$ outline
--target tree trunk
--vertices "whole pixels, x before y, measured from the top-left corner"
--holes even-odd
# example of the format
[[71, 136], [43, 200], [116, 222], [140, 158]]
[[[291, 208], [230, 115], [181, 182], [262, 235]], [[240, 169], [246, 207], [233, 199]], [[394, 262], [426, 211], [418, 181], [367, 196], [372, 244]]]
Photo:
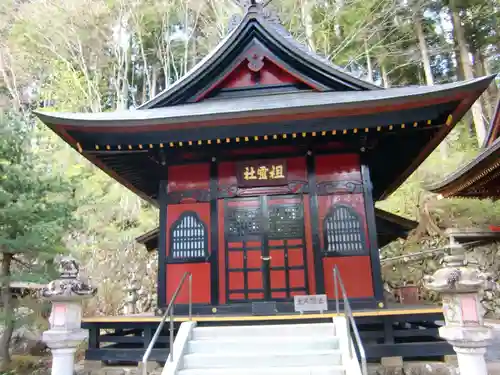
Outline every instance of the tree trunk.
[[188, 69], [192, 69], [197, 63], [197, 57], [198, 37], [199, 34], [198, 31], [198, 26], [197, 24], [195, 30], [193, 30], [191, 46], [191, 61], [190, 68]]
[[151, 81], [151, 97], [152, 97], [156, 96], [157, 90], [158, 71], [157, 66], [155, 65], [152, 66]]
[[[493, 105], [490, 94], [489, 90], [485, 90], [481, 98], [482, 103], [484, 111], [488, 120], [491, 121], [493, 115], [492, 111], [493, 109]], [[476, 76], [486, 76], [484, 67], [485, 62], [480, 50], [475, 50], [473, 56], [474, 54], [475, 68]]]
[[364, 41], [364, 46], [366, 58], [367, 74], [367, 78], [366, 78], [369, 82], [373, 82], [373, 68], [370, 53], [367, 41], [366, 42], [366, 38]]
[[[469, 80], [474, 78], [472, 66], [469, 56], [469, 50], [468, 48], [464, 29], [462, 25], [459, 10], [455, 3], [455, 0], [450, 0], [450, 9], [452, 18], [454, 38], [458, 45], [460, 53], [460, 64], [462, 67], [465, 79]], [[480, 100], [477, 100], [472, 106], [472, 113], [478, 144], [482, 146], [486, 135], [486, 130], [483, 117], [483, 113]]]
[[425, 77], [426, 83], [429, 86], [433, 86], [434, 82], [429, 55], [422, 23], [420, 11], [415, 14], [414, 20], [417, 37], [419, 42], [419, 46], [421, 54]]
[[[456, 39], [457, 38], [453, 38], [454, 48], [454, 56], [456, 64], [456, 71], [457, 79], [462, 82], [465, 78], [461, 62], [461, 55], [459, 45]], [[464, 115], [463, 120], [466, 124], [466, 128], [468, 132], [468, 134], [472, 137], [474, 133], [473, 126], [474, 128], [472, 117], [469, 111]], [[445, 27], [441, 21], [441, 29]], [[451, 18], [451, 13], [450, 16]]]
[[131, 52], [132, 48], [131, 43], [131, 38], [129, 38], [129, 45], [124, 55], [125, 60], [124, 65], [124, 74], [121, 89], [121, 97], [123, 109], [129, 109], [129, 75], [131, 59]]
[[[489, 93], [492, 98], [497, 98], [497, 97], [499, 94], [499, 92], [496, 84], [490, 84], [490, 85], [488, 88]], [[483, 64], [483, 68], [486, 76], [492, 75], [490, 67], [488, 63], [484, 58], [484, 56], [482, 56], [483, 60], [482, 59]], [[496, 102], [493, 104], [496, 105]]]
[[3, 307], [4, 323], [5, 327], [0, 342], [0, 356], [1, 360], [0, 371], [7, 371], [11, 362], [10, 351], [9, 352], [11, 338], [14, 330], [14, 308], [12, 296], [10, 290], [10, 279], [11, 273], [10, 271], [13, 255], [9, 253], [3, 253], [1, 264], [1, 278], [2, 276], [1, 298]]
[[[417, 10], [414, 17], [415, 29], [417, 36], [423, 65], [426, 84], [429, 86], [434, 86], [434, 81], [429, 54], [422, 23], [422, 17], [421, 12]], [[440, 154], [442, 159], [445, 160], [448, 158], [448, 144], [445, 138], [440, 144], [439, 147]]]
[[344, 35], [343, 28], [342, 24], [339, 21], [339, 14], [342, 9], [343, 9], [344, 5], [344, 0], [336, 0], [333, 5], [334, 9], [334, 29], [335, 35], [339, 40], [343, 39]]
[[386, 67], [385, 66], [383, 62], [380, 62], [379, 65], [380, 65], [381, 75], [384, 89], [385, 88], [389, 88], [390, 86], [390, 82]]
[[302, 22], [304, 26], [307, 42], [309, 47], [312, 51], [316, 51], [316, 47], [314, 39], [313, 20], [311, 13], [312, 5], [309, 0], [302, 0], [301, 12]]
[[457, 41], [455, 37], [454, 39], [454, 49], [456, 64], [456, 72], [458, 80], [462, 81], [465, 80], [465, 77], [462, 64], [461, 63], [462, 59], [461, 57], [461, 53], [458, 42]]

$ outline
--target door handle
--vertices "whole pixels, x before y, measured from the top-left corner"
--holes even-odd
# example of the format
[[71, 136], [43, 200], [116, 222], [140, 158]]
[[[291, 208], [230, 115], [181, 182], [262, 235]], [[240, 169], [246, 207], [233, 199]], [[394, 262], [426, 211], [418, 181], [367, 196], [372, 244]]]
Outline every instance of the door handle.
[[261, 260], [265, 261], [269, 261], [273, 258], [270, 256], [266, 257], [262, 256], [261, 257], [260, 256]]

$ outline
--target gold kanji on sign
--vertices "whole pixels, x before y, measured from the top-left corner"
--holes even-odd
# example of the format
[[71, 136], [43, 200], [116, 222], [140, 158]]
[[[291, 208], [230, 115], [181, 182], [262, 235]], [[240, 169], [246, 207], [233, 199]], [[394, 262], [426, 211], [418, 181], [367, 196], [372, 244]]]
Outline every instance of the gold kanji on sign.
[[257, 171], [258, 179], [261, 180], [267, 180], [268, 178], [268, 168], [264, 166], [260, 166]]
[[252, 160], [245, 162], [237, 163], [236, 168], [236, 175], [239, 186], [246, 187], [276, 186], [285, 185], [287, 178], [287, 167], [286, 160]]
[[272, 165], [269, 173], [269, 177], [272, 179], [283, 179], [285, 178], [284, 174], [283, 167], [282, 165]]
[[244, 179], [247, 180], [253, 180], [257, 179], [256, 171], [255, 171], [254, 167], [245, 167], [244, 175]]

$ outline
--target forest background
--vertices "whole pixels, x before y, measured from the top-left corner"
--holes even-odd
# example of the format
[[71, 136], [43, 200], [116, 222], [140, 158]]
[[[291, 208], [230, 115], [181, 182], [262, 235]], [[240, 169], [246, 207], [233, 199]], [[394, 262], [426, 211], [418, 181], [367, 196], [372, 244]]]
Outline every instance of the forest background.
[[[156, 302], [156, 258], [135, 242], [137, 236], [155, 227], [158, 221], [158, 211], [93, 166], [51, 132], [35, 120], [31, 113], [34, 109], [93, 112], [133, 108], [169, 87], [215, 47], [226, 34], [231, 16], [243, 10], [230, 0], [0, 0], [0, 135], [0, 245], [4, 287], [8, 278], [46, 282], [46, 263], [58, 251], [69, 251], [83, 262], [85, 274], [99, 287], [98, 296], [86, 307], [89, 314], [119, 314], [123, 305], [123, 287], [133, 274], [140, 280], [140, 309], [151, 310]], [[268, 6], [277, 11], [283, 24], [295, 38], [350, 73], [385, 87], [446, 83], [500, 72], [500, 4], [494, 0], [274, 0]], [[484, 226], [500, 223], [500, 205], [491, 201], [451, 199], [439, 200], [421, 188], [428, 182], [439, 180], [476, 154], [486, 134], [498, 96], [498, 80], [484, 94], [465, 118], [430, 157], [395, 194], [377, 206], [418, 221], [420, 225], [408, 241], [395, 242], [382, 250], [382, 257], [392, 257], [435, 246], [442, 242], [443, 229], [458, 226]], [[437, 265], [437, 257], [432, 255], [412, 263], [392, 263], [383, 269], [388, 282], [417, 281], [422, 277], [414, 268], [423, 265], [432, 270]], [[9, 175], [20, 176], [30, 191], [18, 191], [6, 185]], [[41, 200], [50, 212], [33, 209], [33, 203]], [[19, 236], [28, 223], [39, 229]]]

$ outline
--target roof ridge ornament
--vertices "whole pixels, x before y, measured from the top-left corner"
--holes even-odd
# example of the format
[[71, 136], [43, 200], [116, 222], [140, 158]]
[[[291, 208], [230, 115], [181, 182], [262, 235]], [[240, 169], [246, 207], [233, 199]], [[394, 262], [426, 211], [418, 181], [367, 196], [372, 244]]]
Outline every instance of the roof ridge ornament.
[[[258, 14], [269, 23], [280, 26], [282, 26], [281, 21], [276, 10], [275, 10], [268, 6], [273, 0], [232, 0], [236, 5], [243, 9], [244, 14], [251, 13]], [[233, 14], [230, 18], [228, 25], [228, 32], [233, 31], [239, 24], [242, 20], [242, 16], [239, 14]]]
[[[332, 66], [331, 61], [326, 57], [310, 49], [308, 45], [300, 42], [294, 38], [290, 31], [285, 28], [282, 23], [277, 11], [268, 5], [274, 0], [232, 0], [235, 4], [243, 9], [245, 14], [252, 13], [261, 16], [267, 23], [273, 27], [274, 31], [279, 34], [291, 44], [306, 54], [328, 65]], [[242, 21], [243, 17], [239, 14], [234, 14], [230, 19], [228, 25], [228, 33], [232, 32]], [[339, 70], [343, 71], [345, 70], [339, 67], [334, 67]]]

